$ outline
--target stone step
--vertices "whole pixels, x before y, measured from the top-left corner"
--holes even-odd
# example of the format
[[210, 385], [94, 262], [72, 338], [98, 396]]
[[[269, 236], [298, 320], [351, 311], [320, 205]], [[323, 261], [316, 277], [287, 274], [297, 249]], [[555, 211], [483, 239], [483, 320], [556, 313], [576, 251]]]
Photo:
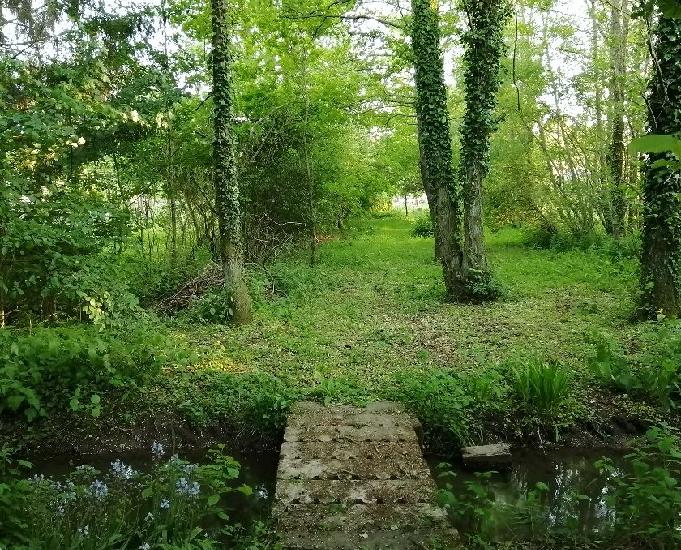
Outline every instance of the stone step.
[[358, 427], [350, 425], [310, 425], [290, 426], [285, 429], [284, 442], [299, 441], [314, 441], [325, 442], [340, 441], [357, 442], [390, 441], [418, 444], [419, 440], [414, 427], [405, 423], [404, 425], [383, 427], [371, 425]]
[[292, 458], [325, 458], [345, 460], [357, 459], [370, 460], [381, 459], [386, 456], [391, 456], [412, 462], [423, 461], [422, 453], [420, 447], [392, 441], [348, 442], [343, 441], [333, 442], [305, 441], [285, 441], [281, 447], [281, 456], [288, 456]]
[[420, 425], [401, 405], [379, 401], [364, 408], [349, 406], [325, 407], [316, 403], [297, 403], [292, 407], [281, 450], [273, 515], [284, 549], [312, 550], [359, 549], [389, 548], [395, 550], [414, 548], [429, 548], [432, 539], [441, 537], [454, 541], [456, 532], [449, 527], [445, 511], [435, 505], [436, 486], [423, 456], [419, 441]]
[[301, 531], [314, 524], [316, 531], [342, 531], [360, 533], [378, 531], [398, 531], [407, 533], [426, 528], [432, 528], [434, 533], [446, 523], [446, 511], [432, 504], [426, 503], [411, 505], [377, 504], [326, 505], [308, 504], [290, 505], [278, 511], [277, 520], [280, 533]]
[[308, 531], [290, 532], [286, 533], [286, 540], [284, 548], [288, 550], [401, 550], [423, 550], [432, 546], [436, 541], [440, 543], [445, 542], [453, 546], [457, 539], [456, 531], [445, 533], [435, 532], [431, 529], [420, 529], [406, 534], [399, 531], [376, 531], [369, 533], [350, 533], [342, 531], [325, 531], [312, 535]]
[[393, 460], [387, 459], [371, 462], [361, 461], [325, 459], [294, 459], [287, 457], [282, 457], [277, 475], [278, 479], [338, 480], [387, 480], [410, 479], [427, 479], [431, 472], [425, 463], [404, 463], [397, 459]]
[[374, 504], [399, 505], [424, 504], [431, 502], [436, 488], [433, 479], [400, 479], [375, 481], [359, 480], [342, 481], [338, 480], [278, 480], [276, 488], [276, 502], [277, 510], [292, 504]]

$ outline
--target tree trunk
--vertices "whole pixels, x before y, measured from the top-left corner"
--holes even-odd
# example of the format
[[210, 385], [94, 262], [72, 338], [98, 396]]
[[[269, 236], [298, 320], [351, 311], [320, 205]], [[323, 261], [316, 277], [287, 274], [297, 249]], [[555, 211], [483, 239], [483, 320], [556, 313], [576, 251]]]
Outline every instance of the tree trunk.
[[315, 200], [315, 185], [310, 158], [309, 143], [309, 118], [310, 104], [307, 65], [307, 52], [303, 52], [302, 68], [304, 107], [303, 151], [307, 188], [307, 213], [308, 219], [307, 223], [308, 229], [309, 246], [310, 250], [309, 263], [311, 267], [315, 267], [317, 260], [317, 244], [316, 223]]
[[461, 218], [458, 204], [459, 196], [452, 164], [452, 150], [447, 103], [447, 94], [444, 78], [444, 66], [440, 46], [439, 17], [437, 3], [430, 0], [412, 0], [412, 45], [415, 66], [416, 100], [421, 177], [428, 200], [434, 227], [436, 257], [442, 264], [448, 300], [459, 300], [465, 297], [465, 287], [462, 276]]
[[214, 145], [213, 143], [215, 197], [219, 231], [219, 247], [225, 280], [225, 287], [230, 294], [233, 321], [238, 324], [249, 322], [251, 316], [251, 302], [244, 276], [243, 245], [241, 231], [241, 214], [235, 156], [235, 139], [232, 129], [233, 112], [231, 58], [228, 27], [227, 0], [211, 0], [212, 12], [212, 58], [214, 117]]
[[612, 105], [612, 136], [609, 160], [612, 185], [611, 190], [611, 222], [610, 227], [612, 235], [619, 238], [625, 233], [625, 218], [626, 212], [624, 163], [625, 159], [624, 132], [624, 105], [626, 70], [626, 52], [628, 37], [628, 0], [612, 0], [610, 37], [611, 41], [610, 52], [611, 67], [610, 94]]
[[[463, 37], [465, 67], [464, 75], [466, 107], [462, 127], [460, 166], [459, 172], [464, 198], [464, 249], [465, 275], [470, 289], [476, 289], [473, 294], [478, 294], [481, 284], [489, 283], [489, 270], [484, 243], [482, 194], [484, 181], [489, 171], [490, 138], [496, 127], [494, 112], [496, 108], [501, 56], [504, 50], [503, 39], [503, 30], [510, 12], [506, 3], [498, 0], [463, 0], [463, 6], [467, 14], [469, 28]], [[490, 286], [488, 295], [471, 296], [476, 299], [493, 298], [493, 292]]]
[[[681, 300], [678, 262], [681, 251], [681, 222], [679, 218], [679, 197], [681, 193], [681, 169], [660, 165], [659, 161], [670, 160], [674, 158], [671, 154], [648, 154], [645, 170], [644, 193], [643, 246], [641, 273], [642, 299], [642, 311], [649, 318], [656, 318], [661, 314], [667, 317], [678, 317], [681, 313]], [[681, 131], [681, 24], [681, 20], [661, 16], [651, 38], [654, 57], [654, 74], [648, 89], [648, 125], [650, 134], [673, 134]]]
[[405, 216], [407, 217], [409, 216], [408, 203], [408, 197], [406, 193], [404, 196], [404, 200]]

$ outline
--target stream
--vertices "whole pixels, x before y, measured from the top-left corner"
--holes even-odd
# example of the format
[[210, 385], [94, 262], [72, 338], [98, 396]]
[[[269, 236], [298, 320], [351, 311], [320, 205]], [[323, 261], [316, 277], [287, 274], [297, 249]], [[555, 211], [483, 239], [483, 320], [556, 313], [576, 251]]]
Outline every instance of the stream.
[[[512, 468], [492, 474], [486, 485], [496, 504], [492, 512], [493, 519], [486, 528], [498, 540], [528, 535], [540, 524], [552, 528], [560, 528], [572, 523], [572, 531], [582, 534], [597, 532], [608, 520], [610, 513], [606, 500], [607, 479], [595, 469], [594, 462], [603, 457], [609, 457], [617, 466], [623, 463], [622, 454], [610, 449], [569, 449], [544, 452], [534, 449], [520, 449], [515, 452]], [[247, 497], [237, 493], [228, 503], [230, 514], [238, 521], [244, 524], [267, 519], [274, 498], [278, 453], [231, 453], [242, 465], [239, 482], [253, 487], [253, 496]], [[80, 464], [87, 464], [106, 471], [114, 460], [119, 459], [139, 470], [149, 471], [153, 464], [151, 452], [106, 454], [79, 457], [59, 456], [46, 460], [34, 460], [34, 472], [59, 478], [67, 474]], [[448, 469], [457, 475], [451, 481], [456, 494], [465, 493], [467, 482], [480, 481], [474, 473], [455, 463]], [[527, 510], [528, 493], [540, 483], [545, 488], [538, 493], [540, 506], [534, 508], [534, 514], [518, 514], [522, 510]], [[181, 458], [198, 463], [205, 461], [206, 450], [186, 450], [179, 453]], [[447, 480], [438, 476], [441, 459], [430, 455], [428, 460], [438, 483], [442, 488]], [[585, 495], [589, 498], [574, 499], [575, 494]]]

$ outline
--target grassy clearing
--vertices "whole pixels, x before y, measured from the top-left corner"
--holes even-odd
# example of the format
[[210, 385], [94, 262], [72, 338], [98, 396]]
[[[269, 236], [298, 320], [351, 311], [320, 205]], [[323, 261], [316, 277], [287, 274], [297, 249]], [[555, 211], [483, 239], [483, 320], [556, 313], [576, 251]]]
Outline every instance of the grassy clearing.
[[[563, 426], [577, 422], [598, 428], [622, 416], [637, 421], [658, 416], [655, 408], [600, 390], [587, 366], [595, 352], [594, 341], [604, 339], [617, 343], [634, 354], [655, 337], [658, 327], [630, 323], [636, 279], [636, 261], [613, 257], [602, 250], [557, 252], [527, 248], [519, 231], [505, 230], [489, 235], [490, 256], [499, 281], [506, 291], [504, 300], [483, 306], [444, 304], [440, 269], [433, 259], [433, 240], [411, 237], [411, 222], [396, 216], [364, 221], [321, 247], [319, 264], [311, 269], [304, 260], [288, 259], [268, 268], [269, 276], [255, 279], [260, 298], [254, 323], [239, 329], [216, 326], [178, 325], [176, 331], [194, 345], [209, 350], [209, 357], [197, 370], [206, 373], [246, 373], [250, 376], [271, 375], [295, 397], [317, 397], [332, 401], [359, 401], [385, 397], [409, 402], [422, 418], [455, 435], [456, 439], [480, 440], [495, 434], [514, 438], [534, 433], [537, 422], [512, 399], [512, 368], [531, 358], [556, 362], [565, 368], [571, 390], [551, 424]], [[200, 404], [202, 416], [216, 414], [215, 401]], [[476, 413], [478, 426], [470, 422]]]
[[[488, 236], [490, 255], [498, 281], [506, 291], [503, 300], [481, 306], [444, 303], [440, 269], [433, 259], [433, 240], [411, 237], [411, 221], [395, 216], [365, 220], [321, 246], [319, 264], [311, 269], [303, 258], [289, 257], [252, 276], [256, 308], [254, 323], [244, 327], [198, 324], [181, 315], [163, 328], [166, 342], [191, 351], [192, 361], [166, 361], [160, 371], [122, 394], [120, 390], [102, 391], [102, 408], [94, 419], [86, 411], [52, 411], [42, 423], [30, 425], [23, 434], [30, 440], [115, 440], [118, 436], [143, 440], [145, 429], [157, 433], [179, 426], [205, 440], [207, 430], [235, 438], [275, 440], [291, 401], [302, 398], [339, 402], [360, 402], [372, 399], [391, 399], [407, 402], [439, 441], [448, 445], [502, 438], [518, 441], [555, 439], [561, 433], [563, 443], [609, 442], [618, 432], [615, 425], [638, 429], [656, 420], [676, 418], [649, 400], [634, 400], [623, 392], [607, 389], [588, 366], [596, 352], [596, 341], [621, 349], [633, 363], [649, 354], [662, 333], [678, 333], [678, 324], [635, 324], [629, 321], [636, 284], [636, 262], [602, 248], [561, 252], [528, 248], [518, 230], [504, 230]], [[523, 370], [529, 364], [535, 365], [532, 376], [550, 371], [557, 364], [568, 391], [550, 388], [551, 380], [538, 380], [532, 389]], [[9, 435], [17, 429], [11, 423], [1, 431]]]

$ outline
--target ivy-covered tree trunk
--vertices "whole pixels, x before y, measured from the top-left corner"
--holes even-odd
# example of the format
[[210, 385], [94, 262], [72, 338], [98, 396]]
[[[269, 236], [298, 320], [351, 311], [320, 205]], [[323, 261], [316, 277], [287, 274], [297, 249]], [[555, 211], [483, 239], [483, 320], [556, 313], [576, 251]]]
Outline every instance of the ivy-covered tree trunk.
[[444, 68], [440, 45], [439, 15], [436, 0], [411, 0], [413, 17], [411, 33], [415, 69], [416, 97], [416, 107], [421, 176], [428, 200], [434, 227], [436, 257], [442, 264], [447, 295], [449, 300], [460, 300], [465, 294], [462, 276], [461, 219], [456, 179], [452, 165], [452, 146], [447, 105], [447, 94], [444, 78]]
[[467, 16], [468, 28], [462, 39], [464, 47], [464, 78], [466, 107], [462, 127], [460, 165], [459, 174], [464, 197], [464, 273], [470, 293], [476, 298], [488, 298], [491, 290], [483, 233], [483, 206], [482, 201], [483, 183], [489, 171], [489, 160], [490, 138], [496, 127], [495, 114], [497, 94], [500, 82], [499, 76], [501, 56], [504, 50], [503, 30], [510, 13], [506, 0], [463, 0], [462, 5]]
[[628, 39], [628, 27], [629, 9], [628, 0], [612, 0], [611, 6], [610, 47], [610, 61], [611, 65], [610, 86], [610, 95], [612, 114], [611, 126], [612, 136], [609, 160], [612, 183], [611, 192], [611, 220], [608, 228], [613, 236], [618, 237], [622, 236], [625, 231], [626, 202], [625, 195], [625, 179], [624, 107], [626, 68], [626, 51]]
[[[670, 167], [665, 161], [671, 160], [669, 155], [650, 154], [646, 162], [644, 189], [644, 212], [641, 280], [642, 290], [642, 309], [648, 317], [656, 318], [660, 313], [668, 317], [678, 317], [681, 313], [681, 302], [679, 274], [679, 255], [681, 251], [681, 171]], [[652, 35], [654, 59], [654, 75], [649, 85], [647, 101], [648, 107], [648, 124], [650, 134], [676, 134], [681, 132], [681, 19], [675, 19], [662, 15]]]
[[214, 118], [214, 141], [213, 145], [214, 167], [214, 179], [216, 210], [218, 218], [220, 257], [222, 262], [225, 280], [225, 287], [230, 297], [233, 321], [238, 324], [248, 322], [251, 317], [251, 301], [244, 278], [244, 268], [239, 189], [237, 177], [235, 154], [235, 139], [232, 128], [233, 114], [231, 59], [227, 5], [227, 0], [211, 0], [212, 12], [212, 59]]

